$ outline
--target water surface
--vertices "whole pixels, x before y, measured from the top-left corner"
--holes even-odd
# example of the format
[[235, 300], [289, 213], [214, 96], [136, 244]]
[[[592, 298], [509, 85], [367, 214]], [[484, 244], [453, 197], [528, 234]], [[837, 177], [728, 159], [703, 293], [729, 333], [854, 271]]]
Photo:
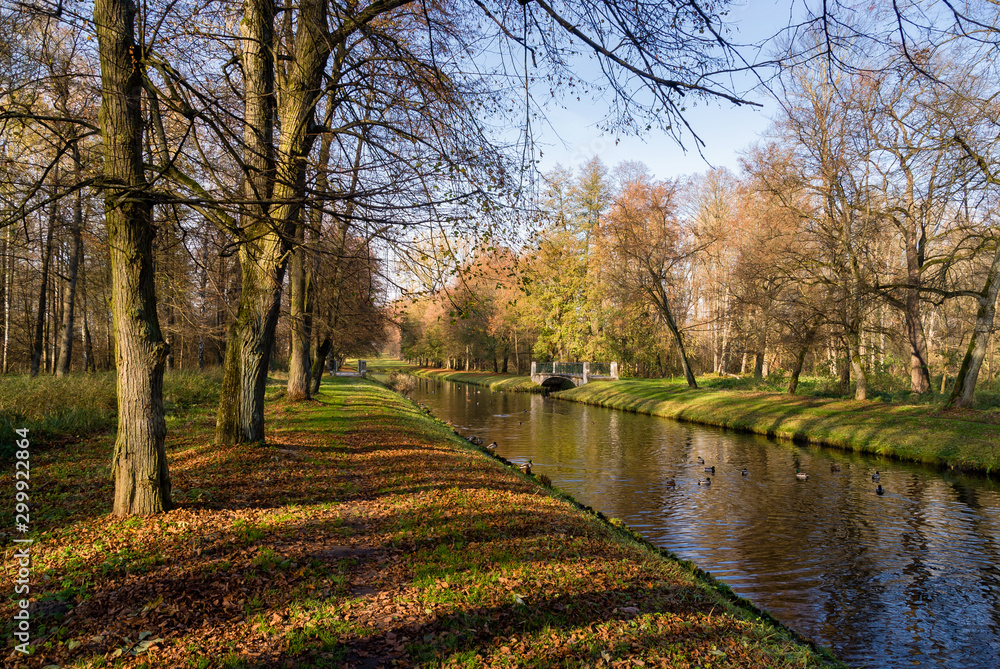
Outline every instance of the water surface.
[[[525, 394], [499, 393], [461, 384], [421, 379], [411, 396], [466, 435], [498, 442], [498, 453], [517, 463], [532, 459], [534, 473], [543, 473], [580, 501], [628, 523], [654, 543], [698, 564], [789, 626], [822, 645], [832, 646], [839, 657], [854, 667], [1000, 667], [1000, 485], [987, 479], [816, 447], [802, 447], [765, 438]], [[871, 476], [878, 470], [887, 494], [878, 497]], [[809, 480], [796, 479], [797, 468], [809, 474]], [[708, 476], [711, 486], [697, 485]]]

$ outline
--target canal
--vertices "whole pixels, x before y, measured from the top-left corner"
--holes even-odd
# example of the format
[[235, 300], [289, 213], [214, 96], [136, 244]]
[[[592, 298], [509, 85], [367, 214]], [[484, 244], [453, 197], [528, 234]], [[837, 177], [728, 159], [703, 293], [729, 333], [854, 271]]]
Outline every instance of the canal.
[[[1000, 485], [988, 479], [816, 447], [807, 447], [717, 429], [567, 402], [532, 394], [500, 393], [462, 384], [420, 379], [410, 397], [430, 408], [437, 417], [452, 422], [461, 434], [498, 442], [497, 453], [517, 463], [532, 460], [535, 474], [543, 473], [578, 500], [628, 523], [653, 543], [697, 564], [792, 628], [820, 644], [831, 646], [852, 667], [999, 667], [1000, 658]], [[886, 493], [876, 495], [875, 472]], [[797, 469], [809, 475], [807, 481], [796, 478]]]

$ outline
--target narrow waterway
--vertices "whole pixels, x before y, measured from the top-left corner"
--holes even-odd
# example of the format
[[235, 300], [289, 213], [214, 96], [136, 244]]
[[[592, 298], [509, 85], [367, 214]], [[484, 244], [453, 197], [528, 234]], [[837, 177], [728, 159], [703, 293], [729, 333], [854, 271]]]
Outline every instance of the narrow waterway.
[[[716, 429], [523, 394], [490, 392], [473, 386], [420, 379], [411, 397], [429, 407], [438, 418], [451, 421], [462, 434], [498, 442], [498, 453], [515, 462], [532, 460], [534, 473], [543, 473], [580, 501], [628, 523], [654, 543], [692, 561], [812, 640], [834, 648], [839, 657], [854, 667], [1000, 667], [1000, 484], [983, 478], [814, 447], [805, 447]], [[876, 470], [886, 494], [876, 495]], [[796, 479], [797, 468], [809, 475], [808, 481]], [[711, 485], [698, 485], [708, 476]]]

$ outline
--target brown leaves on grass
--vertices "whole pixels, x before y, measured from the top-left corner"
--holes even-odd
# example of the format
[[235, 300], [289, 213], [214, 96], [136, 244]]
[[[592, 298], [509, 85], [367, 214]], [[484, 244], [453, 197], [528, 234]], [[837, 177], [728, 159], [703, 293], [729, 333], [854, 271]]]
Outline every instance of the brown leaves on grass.
[[[450, 441], [449, 432], [388, 392], [354, 380], [340, 380], [315, 403], [279, 406], [281, 420], [271, 416], [274, 444], [268, 447], [221, 448], [207, 445], [210, 426], [173, 442], [171, 468], [180, 508], [162, 516], [121, 521], [79, 507], [39, 542], [32, 595], [40, 600], [62, 598], [74, 607], [68, 613], [38, 620], [35, 656], [10, 655], [8, 666], [239, 667], [593, 666], [748, 667], [821, 664], [812, 651], [791, 641], [786, 634], [742, 612], [678, 564], [652, 555], [604, 524], [554, 497], [516, 472]], [[8, 600], [1, 613], [9, 621], [13, 606]]]

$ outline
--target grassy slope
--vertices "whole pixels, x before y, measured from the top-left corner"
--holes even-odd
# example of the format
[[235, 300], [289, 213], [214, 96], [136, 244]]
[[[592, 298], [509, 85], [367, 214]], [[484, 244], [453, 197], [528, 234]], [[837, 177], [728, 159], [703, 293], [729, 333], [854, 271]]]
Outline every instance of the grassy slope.
[[926, 406], [909, 406], [792, 396], [774, 393], [703, 389], [695, 390], [664, 380], [624, 380], [615, 382], [597, 382], [556, 394], [563, 399], [682, 420], [783, 437], [909, 460], [992, 472], [1000, 469], [1000, 429], [994, 412], [956, 411], [942, 412]]
[[[395, 660], [397, 666], [585, 666], [764, 667], [822, 666], [825, 660], [693, 568], [663, 556], [468, 445], [401, 397], [359, 379], [338, 379], [326, 385], [316, 401], [294, 405], [274, 400], [268, 411], [270, 446], [222, 448], [211, 445], [211, 412], [193, 413], [167, 437], [177, 510], [157, 517], [120, 520], [109, 517], [108, 434], [32, 455], [33, 594], [39, 601], [33, 619], [36, 656], [11, 656], [5, 666], [244, 667], [375, 666]], [[0, 633], [9, 640], [13, 601], [2, 601]], [[0, 498], [13, 499], [10, 477], [3, 477]], [[3, 568], [9, 580], [15, 567], [9, 557]]]

